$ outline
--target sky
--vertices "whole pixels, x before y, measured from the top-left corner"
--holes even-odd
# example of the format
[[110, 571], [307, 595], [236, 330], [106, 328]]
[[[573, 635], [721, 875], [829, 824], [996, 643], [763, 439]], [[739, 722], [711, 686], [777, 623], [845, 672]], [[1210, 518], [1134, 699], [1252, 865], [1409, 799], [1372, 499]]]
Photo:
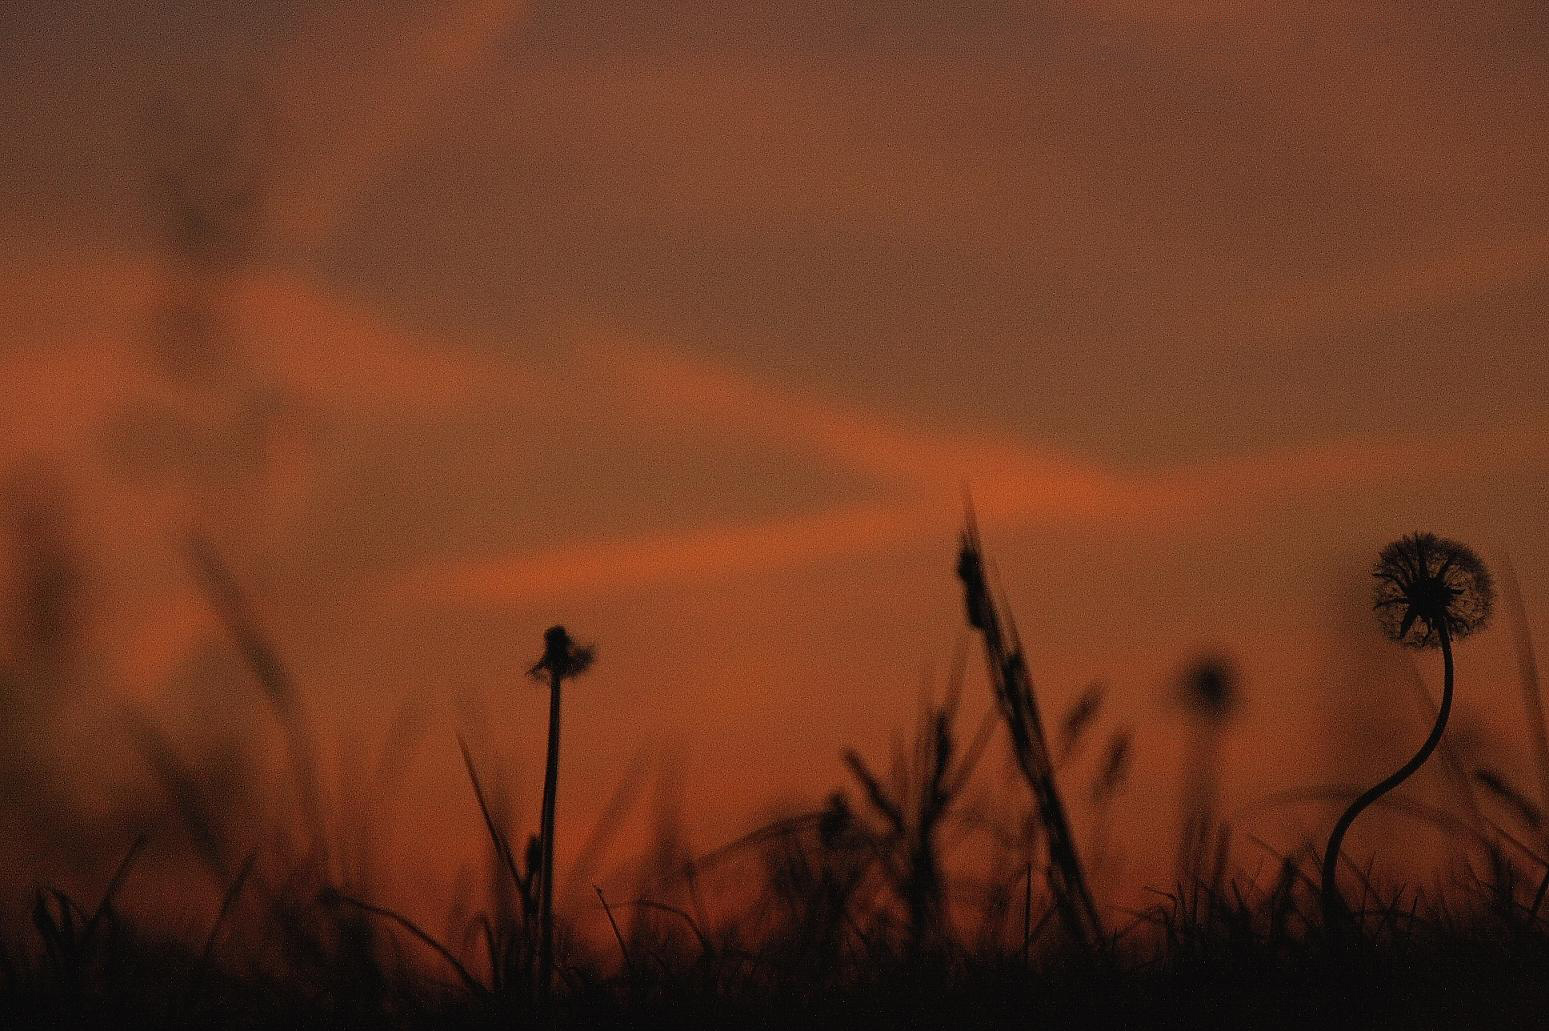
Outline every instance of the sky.
[[[419, 733], [390, 834], [401, 882], [451, 883], [480, 832], [455, 745], [459, 732], [529, 814], [540, 786], [546, 696], [524, 676], [552, 622], [597, 645], [597, 667], [567, 695], [559, 831], [580, 839], [633, 769], [672, 787], [691, 847], [704, 850], [844, 782], [843, 748], [881, 757], [966, 639], [952, 561], [967, 487], [1051, 714], [1096, 679], [1111, 684], [1104, 728], [1136, 733], [1136, 771], [1112, 818], [1133, 845], [1115, 884], [1148, 876], [1145, 855], [1171, 834], [1186, 727], [1171, 685], [1201, 651], [1226, 651], [1241, 669], [1245, 704], [1224, 745], [1228, 802], [1384, 772], [1423, 736], [1404, 654], [1382, 643], [1365, 609], [1369, 567], [1384, 542], [1416, 528], [1457, 536], [1518, 573], [1530, 633], [1549, 630], [1548, 544], [1549, 18], [1533, 0], [1469, 4], [1094, 0], [955, 3], [500, 1], [23, 3], [0, 11], [0, 473], [14, 542], [0, 584], [16, 600], [46, 537], [70, 555], [69, 653], [28, 708], [22, 765], [104, 819], [143, 771], [121, 726], [126, 704], [162, 725], [188, 755], [274, 747], [274, 726], [191, 575], [183, 544], [194, 531], [212, 540], [244, 586], [319, 724], [343, 814], [351, 766], [369, 765], [400, 723]], [[1528, 781], [1510, 615], [1460, 652], [1459, 747]], [[1254, 833], [1319, 834], [1332, 815], [1315, 808], [1272, 813]], [[990, 706], [983, 680], [969, 677], [969, 718]]]

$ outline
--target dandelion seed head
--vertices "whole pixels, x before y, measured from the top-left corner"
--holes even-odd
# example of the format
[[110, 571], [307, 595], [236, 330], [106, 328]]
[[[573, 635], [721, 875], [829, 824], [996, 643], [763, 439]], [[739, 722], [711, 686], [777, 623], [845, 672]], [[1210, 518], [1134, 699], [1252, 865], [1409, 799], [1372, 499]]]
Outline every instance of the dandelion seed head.
[[1208, 722], [1222, 722], [1231, 716], [1237, 705], [1238, 688], [1236, 671], [1231, 662], [1222, 656], [1210, 655], [1197, 659], [1188, 670], [1181, 685], [1183, 701], [1193, 714]]
[[1373, 608], [1382, 629], [1393, 640], [1410, 648], [1439, 647], [1443, 630], [1454, 640], [1465, 637], [1487, 626], [1493, 607], [1494, 591], [1491, 574], [1474, 551], [1459, 542], [1429, 533], [1412, 533], [1384, 547], [1372, 571], [1375, 581]]
[[535, 678], [542, 679], [548, 675], [556, 675], [562, 679], [578, 675], [586, 671], [593, 663], [596, 650], [590, 646], [576, 645], [562, 624], [548, 628], [544, 635], [544, 654], [528, 672]]

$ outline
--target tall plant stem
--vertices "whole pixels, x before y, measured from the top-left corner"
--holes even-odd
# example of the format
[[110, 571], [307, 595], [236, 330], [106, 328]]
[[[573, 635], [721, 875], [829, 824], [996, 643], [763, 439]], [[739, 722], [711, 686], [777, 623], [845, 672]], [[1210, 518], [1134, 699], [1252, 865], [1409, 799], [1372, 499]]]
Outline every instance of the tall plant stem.
[[1035, 694], [1015, 625], [1009, 617], [1004, 625], [984, 578], [982, 548], [970, 507], [957, 572], [965, 587], [969, 621], [982, 635], [992, 688], [1011, 737], [1013, 754], [1034, 795], [1037, 810], [1044, 829], [1050, 860], [1050, 880], [1058, 913], [1074, 941], [1083, 946], [1104, 942], [1103, 926], [1087, 882], [1055, 776]]
[[1337, 821], [1329, 839], [1322, 863], [1321, 893], [1325, 930], [1331, 934], [1337, 934], [1336, 927], [1343, 929], [1344, 922], [1350, 915], [1338, 888], [1337, 869], [1343, 840], [1354, 820], [1374, 802], [1403, 783], [1425, 763], [1439, 744], [1449, 716], [1454, 692], [1454, 666], [1450, 634], [1442, 620], [1439, 624], [1439, 636], [1444, 665], [1444, 681], [1442, 698], [1435, 722], [1427, 739], [1416, 754], [1391, 775], [1356, 798]]
[[540, 1000], [547, 1004], [552, 986], [553, 944], [553, 881], [555, 833], [555, 816], [560, 734], [562, 674], [555, 670], [550, 670], [550, 704], [547, 755], [540, 833], [541, 850], [539, 880], [540, 890], [538, 992]]

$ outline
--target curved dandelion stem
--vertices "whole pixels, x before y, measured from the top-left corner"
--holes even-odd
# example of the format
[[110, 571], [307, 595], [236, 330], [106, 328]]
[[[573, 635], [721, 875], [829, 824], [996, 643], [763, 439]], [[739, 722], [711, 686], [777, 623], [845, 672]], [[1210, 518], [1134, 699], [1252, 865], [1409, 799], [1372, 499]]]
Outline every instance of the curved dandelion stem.
[[1454, 692], [1454, 666], [1450, 633], [1444, 619], [1436, 623], [1444, 664], [1444, 680], [1442, 698], [1435, 722], [1427, 739], [1421, 747], [1402, 767], [1355, 799], [1336, 822], [1325, 851], [1322, 866], [1321, 893], [1325, 930], [1334, 934], [1336, 927], [1343, 928], [1351, 916], [1338, 889], [1337, 868], [1343, 840], [1354, 820], [1369, 806], [1404, 782], [1424, 764], [1439, 744], [1449, 716]]

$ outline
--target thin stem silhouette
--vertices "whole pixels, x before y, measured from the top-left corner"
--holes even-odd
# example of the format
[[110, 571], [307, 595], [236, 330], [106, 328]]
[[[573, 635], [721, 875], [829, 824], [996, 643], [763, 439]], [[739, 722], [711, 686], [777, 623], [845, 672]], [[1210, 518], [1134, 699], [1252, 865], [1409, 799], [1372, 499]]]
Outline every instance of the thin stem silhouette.
[[566, 679], [580, 674], [590, 667], [593, 656], [592, 648], [575, 645], [563, 626], [552, 626], [545, 634], [545, 650], [543, 656], [529, 671], [530, 676], [541, 679], [547, 677], [550, 694], [549, 722], [546, 765], [539, 843], [539, 930], [538, 995], [546, 1009], [552, 989], [554, 926], [553, 913], [553, 895], [555, 839], [555, 816], [560, 738], [562, 686]]
[[1373, 609], [1380, 627], [1393, 642], [1412, 648], [1440, 647], [1444, 662], [1444, 692], [1432, 730], [1419, 751], [1397, 771], [1356, 798], [1337, 821], [1328, 841], [1322, 864], [1321, 899], [1326, 932], [1336, 936], [1344, 930], [1350, 914], [1339, 891], [1336, 877], [1342, 842], [1352, 823], [1367, 807], [1404, 782], [1427, 761], [1440, 742], [1450, 713], [1454, 688], [1453, 642], [1480, 630], [1489, 622], [1494, 598], [1493, 582], [1488, 570], [1473, 551], [1461, 543], [1429, 533], [1413, 533], [1385, 546], [1372, 572], [1375, 582]]
[[1388, 777], [1357, 797], [1339, 818], [1330, 836], [1322, 862], [1321, 890], [1325, 928], [1332, 933], [1337, 926], [1342, 928], [1350, 915], [1337, 886], [1337, 868], [1343, 840], [1354, 821], [1366, 808], [1403, 783], [1427, 761], [1441, 740], [1449, 717], [1454, 691], [1454, 665], [1450, 633], [1443, 621], [1437, 631], [1444, 662], [1444, 680], [1442, 697], [1436, 720], [1424, 744], [1406, 763]]
[[561, 716], [562, 672], [552, 668], [549, 672], [550, 682], [550, 699], [547, 755], [540, 831], [541, 851], [539, 880], [540, 886], [540, 932], [539, 961], [540, 995], [546, 999], [550, 991], [553, 959], [553, 886], [554, 836]]
[[1049, 857], [1049, 880], [1061, 918], [1072, 940], [1083, 946], [1102, 943], [1105, 938], [1102, 922], [1087, 881], [1060, 792], [1036, 697], [1014, 620], [1007, 614], [1004, 624], [986, 580], [982, 545], [970, 503], [961, 537], [957, 574], [964, 587], [967, 622], [982, 635], [991, 684], [1001, 714], [1010, 734], [1014, 758], [1033, 792], [1039, 818], [1045, 832]]

